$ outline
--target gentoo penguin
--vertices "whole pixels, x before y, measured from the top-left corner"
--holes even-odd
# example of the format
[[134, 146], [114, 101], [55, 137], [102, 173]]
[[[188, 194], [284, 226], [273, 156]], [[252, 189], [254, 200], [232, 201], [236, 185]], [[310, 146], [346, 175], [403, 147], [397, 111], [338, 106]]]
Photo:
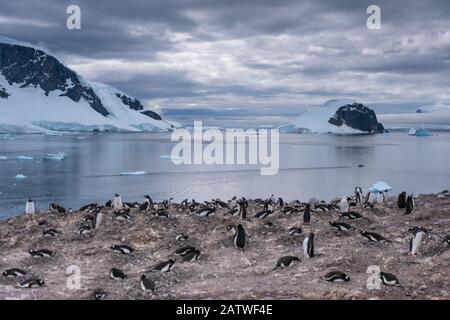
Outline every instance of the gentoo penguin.
[[122, 198], [119, 194], [115, 194], [115, 196], [113, 200], [112, 201], [112, 208], [117, 211], [122, 210], [124, 207], [123, 203]]
[[92, 232], [92, 228], [90, 226], [86, 225], [83, 225], [78, 228], [77, 233], [80, 235], [84, 235], [82, 236], [90, 234]]
[[112, 268], [110, 271], [110, 278], [114, 280], [123, 280], [127, 278], [127, 275], [121, 270], [116, 268]]
[[149, 278], [144, 274], [141, 277], [140, 281], [140, 285], [141, 289], [145, 292], [154, 292], [155, 288], [155, 282]]
[[394, 275], [390, 273], [382, 272], [380, 272], [380, 277], [383, 284], [389, 286], [396, 286], [400, 285], [398, 278]]
[[173, 253], [170, 255], [174, 255], [182, 256], [182, 257], [186, 255], [191, 252], [199, 252], [199, 251], [196, 247], [190, 246], [186, 246], [178, 249]]
[[201, 217], [206, 217], [215, 213], [216, 209], [216, 208], [205, 207], [201, 209], [200, 209], [196, 212], [196, 216], [197, 215]]
[[279, 196], [277, 203], [281, 209], [282, 208], [284, 207], [284, 200], [280, 197]]
[[350, 211], [341, 213], [340, 214], [341, 217], [351, 219], [351, 220], [358, 219], [362, 218], [363, 216], [357, 212], [353, 211]]
[[100, 289], [95, 289], [91, 297], [92, 300], [104, 300], [102, 299], [106, 298], [107, 294], [104, 290]]
[[310, 258], [314, 257], [314, 233], [311, 233], [304, 239], [303, 244], [303, 248], [305, 257], [309, 257]]
[[375, 198], [374, 194], [372, 192], [368, 192], [365, 198], [364, 205], [364, 207], [370, 207], [372, 208], [374, 204]]
[[265, 202], [263, 210], [255, 214], [254, 217], [259, 219], [263, 219], [267, 217], [268, 216], [273, 213], [273, 204], [270, 202]]
[[279, 269], [282, 268], [286, 268], [291, 266], [295, 264], [300, 262], [300, 260], [298, 257], [292, 256], [284, 256], [279, 259], [278, 260], [274, 269], [273, 270]]
[[240, 224], [239, 224], [236, 229], [233, 241], [235, 248], [240, 250], [243, 251], [245, 250], [246, 241], [247, 236], [245, 231], [242, 225]]
[[367, 239], [372, 242], [389, 242], [389, 240], [388, 240], [382, 236], [376, 233], [372, 232], [360, 231], [361, 235]]
[[105, 204], [105, 208], [109, 208], [108, 209], [112, 208], [112, 200], [108, 200]]
[[346, 282], [350, 281], [350, 277], [346, 274], [344, 272], [338, 271], [333, 271], [328, 273], [327, 273], [324, 278], [326, 281], [336, 283]]
[[415, 204], [414, 199], [412, 194], [408, 196], [406, 201], [405, 214], [409, 214], [413, 213], [413, 212], [415, 208]]
[[29, 199], [26, 204], [25, 213], [28, 214], [35, 214], [36, 212], [35, 205], [33, 201], [34, 200]]
[[123, 254], [129, 254], [135, 251], [135, 249], [127, 245], [115, 245], [111, 246], [111, 249], [117, 252], [119, 252]]
[[62, 214], [67, 212], [67, 210], [63, 207], [59, 205], [56, 203], [51, 203], [49, 207], [50, 211], [54, 213], [57, 213]]
[[302, 234], [302, 229], [299, 227], [294, 226], [294, 227], [289, 228], [288, 231], [288, 235], [293, 236], [297, 236]]
[[139, 210], [142, 211], [147, 211], [153, 209], [154, 204], [150, 196], [149, 195], [145, 195], [144, 198], [145, 198], [144, 203], [143, 203], [139, 206]]
[[421, 229], [417, 228], [413, 230], [413, 236], [410, 240], [409, 247], [409, 254], [414, 255], [416, 254], [418, 250], [421, 243], [422, 239], [425, 234], [425, 232]]
[[116, 213], [116, 215], [115, 219], [121, 221], [125, 221], [127, 222], [132, 220], [132, 216], [126, 211], [128, 210], [121, 210], [120, 212]]
[[26, 280], [22, 282], [21, 282], [19, 286], [23, 288], [35, 288], [44, 286], [44, 281], [40, 279], [33, 278], [31, 279]]
[[191, 251], [184, 255], [183, 257], [183, 261], [186, 262], [192, 262], [198, 260], [200, 258], [201, 254], [199, 250], [194, 250], [196, 251]]
[[216, 199], [214, 202], [214, 204], [220, 209], [229, 207], [228, 206], [228, 204], [224, 202], [219, 199]]
[[53, 256], [54, 254], [54, 252], [50, 250], [46, 249], [42, 249], [40, 250], [30, 250], [29, 253], [32, 257], [40, 258], [44, 258]]
[[309, 224], [311, 219], [311, 204], [309, 203], [307, 203], [305, 208], [303, 212], [303, 221], [305, 224]]
[[288, 215], [298, 212], [298, 209], [291, 206], [286, 206], [280, 211]]
[[340, 231], [348, 232], [352, 227], [348, 224], [340, 222], [334, 222], [330, 221], [329, 224], [333, 227]]
[[169, 272], [173, 267], [175, 263], [175, 260], [173, 259], [169, 259], [169, 260], [162, 262], [156, 265], [151, 269], [156, 270], [157, 270], [164, 273], [167, 272]]
[[169, 218], [169, 215], [167, 211], [165, 210], [167, 209], [158, 209], [155, 213], [154, 215], [160, 218]]
[[357, 205], [361, 205], [362, 204], [362, 200], [363, 194], [362, 189], [359, 187], [355, 187], [355, 200]]
[[43, 235], [46, 237], [55, 237], [59, 235], [61, 233], [55, 229], [45, 229], [47, 230], [43, 230]]
[[94, 225], [95, 229], [98, 229], [99, 228], [103, 218], [103, 215], [101, 210], [98, 210], [95, 214], [94, 219], [95, 217], [94, 222], [95, 222]]
[[239, 201], [238, 204], [238, 214], [242, 219], [246, 219], [247, 217], [247, 208], [244, 202], [243, 201]]
[[189, 235], [185, 233], [179, 233], [181, 234], [177, 234], [175, 237], [175, 240], [178, 241], [185, 241], [189, 239]]
[[25, 271], [21, 269], [15, 268], [11, 268], [13, 269], [8, 269], [4, 271], [2, 275], [6, 278], [10, 278], [21, 277], [26, 276], [26, 271]]
[[345, 213], [348, 212], [349, 206], [349, 202], [348, 204], [349, 198], [347, 197], [343, 197], [340, 201], [338, 205], [341, 213]]
[[407, 193], [405, 192], [401, 192], [398, 196], [397, 200], [397, 204], [398, 208], [403, 209], [407, 208], [406, 207], [406, 197]]

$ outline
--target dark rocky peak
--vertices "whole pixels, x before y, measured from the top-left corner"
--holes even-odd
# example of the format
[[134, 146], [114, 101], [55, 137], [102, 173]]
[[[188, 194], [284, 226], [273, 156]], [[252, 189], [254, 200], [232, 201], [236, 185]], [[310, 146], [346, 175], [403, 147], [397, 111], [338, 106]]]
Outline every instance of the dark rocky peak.
[[47, 54], [41, 50], [30, 47], [5, 43], [0, 43], [0, 72], [10, 84], [17, 84], [21, 87], [38, 87], [42, 89], [47, 96], [51, 91], [59, 90], [62, 92], [59, 96], [66, 96], [76, 102], [82, 98], [86, 100], [94, 110], [105, 116], [110, 114], [103, 105], [101, 101], [92, 88], [81, 81], [76, 73], [65, 66], [53, 56]]
[[333, 117], [328, 120], [329, 123], [335, 125], [339, 127], [345, 124], [346, 125], [352, 128], [371, 133], [381, 133], [386, 132], [382, 124], [378, 122], [377, 117], [374, 111], [366, 106], [360, 103], [355, 103], [342, 106], [337, 110]]

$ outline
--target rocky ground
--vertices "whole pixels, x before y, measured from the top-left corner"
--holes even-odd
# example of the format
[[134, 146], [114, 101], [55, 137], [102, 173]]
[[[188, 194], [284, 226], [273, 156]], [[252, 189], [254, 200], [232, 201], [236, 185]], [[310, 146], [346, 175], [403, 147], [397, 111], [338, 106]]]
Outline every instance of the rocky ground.
[[[26, 278], [0, 279], [0, 299], [89, 299], [95, 289], [102, 288], [107, 294], [106, 299], [450, 299], [450, 248], [441, 242], [450, 232], [450, 197], [422, 194], [416, 201], [416, 211], [410, 215], [403, 215], [403, 210], [397, 209], [395, 201], [369, 209], [356, 208], [365, 218], [358, 221], [348, 221], [338, 217], [338, 212], [314, 213], [310, 225], [303, 225], [301, 215], [288, 216], [279, 212], [261, 221], [250, 217], [262, 208], [250, 205], [249, 220], [222, 214], [226, 210], [220, 210], [215, 216], [205, 217], [183, 214], [172, 209], [170, 218], [166, 219], [136, 211], [131, 213], [133, 220], [129, 222], [118, 221], [106, 210], [101, 227], [89, 236], [80, 236], [75, 232], [87, 213], [79, 212], [61, 215], [42, 213], [34, 215], [22, 215], [0, 222], [0, 269], [21, 268], [28, 272]], [[166, 274], [153, 271], [148, 274], [156, 283], [156, 294], [144, 293], [139, 286], [140, 276], [158, 262], [165, 261], [175, 249], [191, 243], [202, 251], [201, 259], [195, 262], [176, 262], [173, 270]], [[383, 271], [395, 274], [401, 283], [399, 287], [382, 286], [378, 289], [367, 289], [368, 266], [377, 266]], [[417, 256], [408, 255], [409, 227], [418, 225], [432, 229], [422, 243]], [[226, 226], [241, 223], [250, 236], [248, 248], [243, 254], [233, 247], [232, 236]], [[304, 258], [302, 247], [303, 236], [311, 231], [315, 232], [316, 257]], [[323, 277], [328, 271], [341, 270], [350, 276], [351, 282], [340, 284], [326, 282]], [[301, 262], [289, 268], [272, 271], [278, 258], [287, 255], [300, 256]], [[360, 235], [358, 230], [377, 232], [393, 242], [383, 244], [371, 244]], [[38, 277], [45, 281], [44, 287], [31, 289], [19, 287], [19, 283], [29, 277]], [[346, 235], [331, 228], [328, 221], [344, 220], [355, 228]], [[32, 258], [27, 251], [44, 248], [55, 251], [55, 256], [48, 258]], [[110, 249], [112, 244], [128, 244], [137, 250], [130, 255], [123, 255]], [[75, 289], [70, 286], [72, 279], [70, 266], [76, 266], [81, 272], [80, 288]], [[122, 281], [109, 278], [109, 270], [115, 266], [127, 274], [128, 278]], [[52, 227], [62, 232], [56, 238], [47, 238], [42, 235], [43, 230]], [[290, 237], [286, 231], [292, 226], [301, 226], [304, 235]], [[180, 232], [190, 233], [188, 241], [177, 241], [174, 236]], [[49, 221], [47, 226], [38, 225], [43, 220]], [[273, 227], [263, 226], [268, 221], [273, 222]]]

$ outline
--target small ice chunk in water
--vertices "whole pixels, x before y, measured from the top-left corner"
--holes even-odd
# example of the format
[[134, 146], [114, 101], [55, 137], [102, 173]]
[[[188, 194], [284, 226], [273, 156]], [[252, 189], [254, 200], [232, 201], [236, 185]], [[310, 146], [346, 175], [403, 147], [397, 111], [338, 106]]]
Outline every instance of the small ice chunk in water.
[[56, 154], [49, 154], [43, 159], [52, 160], [64, 160], [66, 156], [63, 152], [60, 152]]
[[22, 174], [17, 174], [15, 178], [17, 179], [15, 180], [23, 180], [27, 178], [28, 177]]
[[373, 193], [382, 192], [388, 191], [392, 189], [393, 188], [386, 183], [382, 181], [376, 181], [368, 190], [368, 191]]
[[18, 155], [16, 159], [19, 160], [33, 160], [34, 158], [30, 156], [28, 156], [20, 155], [19, 157]]
[[0, 156], [0, 160], [6, 160], [9, 158], [6, 156]]
[[169, 155], [160, 155], [160, 159], [163, 160], [175, 160], [182, 161], [183, 159], [181, 157]]
[[131, 172], [124, 172], [119, 174], [122, 176], [131, 176], [140, 175], [144, 175], [147, 173], [144, 171], [133, 171]]

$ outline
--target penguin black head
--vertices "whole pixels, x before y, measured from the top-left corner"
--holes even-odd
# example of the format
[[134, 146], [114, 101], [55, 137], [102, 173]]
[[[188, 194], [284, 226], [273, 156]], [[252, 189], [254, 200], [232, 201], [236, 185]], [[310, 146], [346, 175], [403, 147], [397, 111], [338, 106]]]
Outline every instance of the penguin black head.
[[237, 226], [237, 230], [241, 230], [240, 231], [244, 230], [243, 226], [240, 224]]
[[32, 199], [28, 199], [28, 202], [33, 202]]
[[29, 254], [33, 254], [37, 251], [33, 250], [29, 250], [28, 252]]
[[119, 197], [120, 195], [116, 193], [115, 196], [115, 197]]
[[309, 237], [313, 239], [315, 235], [312, 231], [309, 235]]

